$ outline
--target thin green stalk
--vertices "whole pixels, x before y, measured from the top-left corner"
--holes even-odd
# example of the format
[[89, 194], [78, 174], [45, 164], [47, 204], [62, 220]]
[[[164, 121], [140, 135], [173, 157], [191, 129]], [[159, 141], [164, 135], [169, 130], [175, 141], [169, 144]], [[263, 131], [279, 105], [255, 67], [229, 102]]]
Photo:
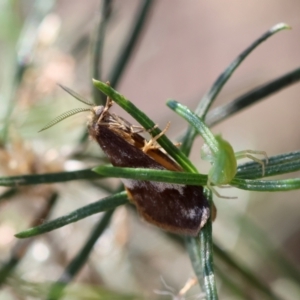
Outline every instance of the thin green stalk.
[[7, 190], [0, 195], [0, 204], [3, 200], [4, 201], [12, 197], [17, 194], [19, 190], [16, 188], [11, 188]]
[[61, 276], [58, 281], [51, 286], [47, 299], [50, 300], [56, 300], [60, 299], [63, 295], [63, 291], [67, 285], [67, 284], [71, 282], [80, 270], [87, 260], [95, 244], [99, 238], [108, 226], [114, 211], [115, 210], [107, 211], [94, 228], [89, 237], [82, 248], [72, 260], [66, 268]]
[[130, 31], [129, 35], [126, 40], [126, 43], [122, 49], [114, 66], [108, 78], [109, 78], [111, 85], [116, 88], [127, 64], [128, 64], [129, 60], [133, 53], [134, 49], [137, 45], [138, 40], [146, 23], [148, 17], [151, 10], [151, 7], [155, 1], [151, 0], [143, 0], [141, 2], [139, 11], [135, 20], [132, 28]]
[[[222, 262], [229, 266], [232, 270], [232, 271], [236, 272], [239, 277], [247, 284], [246, 286], [252, 289], [257, 289], [267, 296], [271, 300], [279, 300], [278, 298], [267, 285], [263, 283], [257, 279], [257, 275], [252, 272], [249, 268], [245, 267], [233, 256], [224, 251], [218, 244], [216, 241], [213, 244], [213, 249], [215, 256]], [[196, 267], [201, 265], [201, 261], [200, 246], [199, 239], [191, 238], [187, 237], [185, 240], [185, 246], [187, 247], [193, 267], [196, 266], [195, 271], [199, 281], [203, 286], [203, 279], [202, 272], [198, 273], [200, 267]], [[184, 245], [182, 237], [172, 234], [166, 233], [169, 238], [170, 238], [179, 245], [183, 247]], [[219, 267], [216, 265], [214, 265], [216, 273], [219, 275]], [[228, 277], [228, 273], [224, 275]]]
[[[206, 185], [207, 181], [207, 175], [198, 174], [186, 172], [176, 172], [165, 170], [160, 170], [136, 168], [121, 168], [109, 166], [100, 166], [93, 169], [104, 177], [127, 178], [138, 180], [145, 180], [163, 182], [178, 184], [195, 185]], [[246, 190], [270, 192], [282, 191], [286, 191], [300, 189], [300, 178], [293, 179], [271, 180], [258, 180], [248, 179], [234, 178], [229, 184], [240, 189]]]
[[269, 262], [276, 266], [279, 271], [281, 271], [281, 277], [285, 273], [290, 278], [295, 281], [296, 284], [300, 285], [300, 272], [295, 265], [292, 264], [286, 256], [284, 249], [279, 249], [277, 246], [275, 247], [271, 240], [270, 235], [266, 233], [258, 226], [246, 215], [243, 214], [238, 216], [234, 216], [231, 218], [235, 219], [235, 223], [240, 227], [240, 230], [244, 232], [244, 236], [247, 236], [246, 240], [252, 250], [256, 249], [259, 254], [260, 255], [265, 258], [266, 264], [269, 260]]
[[161, 182], [180, 184], [193, 185], [205, 185], [207, 181], [207, 175], [198, 174], [186, 172], [176, 172], [165, 170], [146, 169], [140, 168], [131, 168], [119, 167], [107, 166], [103, 165], [93, 169], [95, 172], [104, 177], [123, 178], [128, 178], [138, 180], [143, 180]]
[[82, 219], [97, 213], [114, 209], [118, 206], [128, 203], [127, 192], [124, 191], [119, 193], [105, 198], [101, 200], [85, 206], [80, 208], [76, 210], [71, 213], [56, 219], [40, 225], [36, 227], [30, 228], [15, 235], [18, 238], [26, 238], [42, 234], [56, 229], [64, 226], [78, 221]]
[[226, 252], [220, 247], [216, 244], [214, 244], [214, 252], [218, 257], [219, 258], [239, 273], [240, 276], [243, 276], [247, 283], [254, 287], [261, 292], [271, 300], [283, 300], [276, 295], [275, 295], [271, 289], [264, 283], [258, 278], [257, 274], [255, 274], [247, 267]]
[[274, 26], [266, 32], [260, 37], [255, 41], [238, 56], [218, 78], [215, 82], [210, 90], [204, 96], [199, 104], [199, 105], [195, 111], [195, 113], [201, 117], [205, 120], [206, 119], [206, 115], [213, 102], [216, 98], [225, 84], [229, 79], [237, 68], [250, 53], [258, 46], [272, 36], [277, 33], [283, 30], [290, 29], [292, 28], [288, 25], [283, 23], [281, 23]]
[[261, 86], [256, 88], [237, 98], [229, 103], [211, 110], [207, 115], [206, 122], [207, 126], [211, 127], [217, 124], [231, 116], [235, 114], [265, 98], [299, 81], [300, 79], [300, 68], [298, 68], [284, 75]]
[[[216, 280], [214, 271], [213, 250], [212, 224], [211, 216], [208, 221], [202, 229], [199, 236], [200, 240], [201, 264], [203, 272], [204, 280], [204, 284], [206, 295], [206, 300], [217, 300], [218, 296], [216, 284]], [[212, 199], [212, 193], [209, 189], [205, 189], [205, 194], [210, 203], [211, 208], [213, 206]]]
[[[213, 255], [212, 226], [212, 222], [210, 217], [205, 226], [201, 230], [198, 237], [186, 237], [186, 245], [190, 258], [192, 265], [203, 291], [205, 292], [207, 300], [218, 300], [218, 295], [216, 285], [216, 280], [214, 270]], [[209, 190], [205, 189], [205, 194], [212, 206], [212, 194]]]
[[[32, 239], [28, 239], [26, 240], [18, 240], [14, 245], [11, 250], [11, 256], [6, 263], [5, 261], [1, 266], [0, 271], [0, 287], [7, 279], [7, 278], [12, 272], [20, 262], [27, 252], [28, 249], [34, 240]], [[56, 203], [58, 198], [58, 193], [52, 193], [44, 206], [37, 214], [30, 226], [35, 226], [47, 219]]]
[[219, 144], [215, 137], [203, 120], [194, 113], [192, 113], [189, 109], [189, 108], [174, 100], [168, 100], [166, 104], [170, 108], [174, 111], [180, 116], [186, 120], [189, 124], [195, 128], [196, 132], [201, 135], [205, 142], [209, 147], [210, 148], [212, 153], [216, 155], [219, 151]]
[[199, 237], [193, 238], [195, 237], [190, 237], [186, 236], [185, 239], [185, 245], [189, 255], [193, 269], [196, 275], [202, 291], [205, 291], [204, 280], [203, 273], [202, 264], [201, 260], [200, 241]]
[[[265, 164], [265, 172], [264, 177], [280, 175], [298, 171], [300, 170], [300, 151], [295, 151], [293, 152], [281, 154], [274, 156], [268, 158], [268, 164], [265, 159], [263, 161]], [[256, 162], [249, 162], [238, 166], [236, 178], [247, 179], [256, 179], [262, 177], [262, 170], [261, 165]]]
[[6, 177], [0, 177], [0, 186], [8, 186], [15, 187], [27, 185], [32, 185], [50, 183], [63, 182], [75, 180], [84, 180], [101, 179], [101, 177], [94, 172], [89, 169], [82, 169], [84, 170], [66, 172], [48, 173], [43, 174], [25, 175]]
[[[237, 68], [250, 53], [258, 46], [263, 42], [276, 33], [282, 30], [287, 29], [291, 27], [283, 23], [281, 23], [274, 26], [260, 37], [240, 54], [225, 70], [217, 79], [214, 83], [209, 91], [204, 95], [194, 113], [201, 117], [205, 122], [207, 112], [221, 90], [225, 84], [229, 79], [233, 73]], [[183, 139], [181, 148], [183, 152], [187, 155], [189, 154], [193, 143], [196, 136], [196, 132], [194, 128], [189, 127]]]
[[293, 179], [279, 180], [258, 180], [244, 179], [234, 178], [229, 184], [240, 189], [246, 190], [259, 191], [269, 192], [288, 191], [293, 190], [300, 189], [300, 178]]
[[[114, 88], [116, 88], [132, 55], [137, 44], [141, 33], [146, 23], [146, 21], [151, 10], [151, 7], [155, 0], [144, 0], [141, 4], [140, 9], [134, 22], [133, 26], [130, 31], [128, 38], [126, 39], [126, 43], [121, 50], [115, 63], [111, 70], [111, 71], [108, 77], [111, 84]], [[79, 144], [81, 144], [87, 140], [88, 136], [87, 132], [85, 131], [79, 140]], [[94, 79], [100, 79], [100, 75], [96, 73]]]
[[[92, 56], [93, 61], [92, 62], [92, 78], [99, 80], [102, 76], [102, 56], [106, 29], [109, 18], [111, 11], [111, 0], [103, 0], [101, 10], [101, 17], [97, 31], [95, 37], [94, 46], [92, 47], [93, 51]], [[92, 85], [94, 103], [98, 105], [105, 105], [105, 98], [103, 94]]]
[[[214, 263], [214, 268], [217, 275], [221, 280], [223, 285], [235, 295], [233, 296], [237, 296], [241, 299], [246, 300], [253, 300], [253, 297], [244, 289], [243, 288], [241, 284], [234, 279], [236, 278], [231, 278], [234, 276], [229, 276], [227, 271], [222, 268], [223, 267], [218, 266], [218, 263], [216, 263], [215, 265]], [[219, 292], [222, 292], [222, 288], [221, 291]]]

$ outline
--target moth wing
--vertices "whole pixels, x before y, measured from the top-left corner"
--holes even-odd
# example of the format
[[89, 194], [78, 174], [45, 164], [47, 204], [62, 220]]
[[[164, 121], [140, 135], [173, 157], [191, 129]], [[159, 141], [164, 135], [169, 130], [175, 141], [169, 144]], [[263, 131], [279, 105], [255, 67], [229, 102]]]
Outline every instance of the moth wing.
[[150, 223], [151, 223], [167, 231], [179, 234], [190, 235], [195, 236], [205, 224], [210, 215], [209, 203], [203, 194], [203, 188], [200, 186], [191, 186], [174, 184], [148, 181], [139, 181], [128, 179], [122, 179], [128, 193], [130, 199], [136, 206], [141, 216]]
[[[140, 180], [122, 179], [128, 193], [129, 199], [136, 205], [137, 209], [142, 217], [149, 222], [159, 227], [171, 232], [189, 235], [196, 235], [206, 222], [210, 214], [209, 204], [203, 193], [203, 186], [192, 186]], [[139, 148], [133, 145], [128, 142], [129, 138], [124, 136], [126, 134], [123, 130], [115, 128], [112, 130], [107, 126], [100, 126], [90, 133], [97, 141], [114, 166], [124, 167], [166, 170], [167, 168], [145, 153]], [[165, 154], [158, 149], [154, 150], [162, 161], [169, 161], [165, 166], [170, 166], [171, 170], [177, 169], [178, 171], [182, 169]], [[130, 137], [137, 139], [134, 134]]]

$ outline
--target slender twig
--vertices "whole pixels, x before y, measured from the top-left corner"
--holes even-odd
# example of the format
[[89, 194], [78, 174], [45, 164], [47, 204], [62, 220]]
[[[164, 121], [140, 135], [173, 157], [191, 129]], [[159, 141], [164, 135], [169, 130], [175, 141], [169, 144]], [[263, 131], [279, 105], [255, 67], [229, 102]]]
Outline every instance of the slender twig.
[[[1, 267], [0, 272], [0, 286], [5, 282], [7, 278], [13, 270], [19, 263], [22, 259], [26, 253], [29, 247], [34, 240], [32, 239], [27, 239], [25, 240], [18, 240], [12, 248], [11, 251], [11, 256], [8, 261], [4, 263]], [[31, 228], [32, 227], [39, 225], [47, 219], [51, 212], [58, 198], [58, 194], [54, 192], [50, 196], [47, 200], [46, 204], [42, 208], [37, 214], [31, 224]]]
[[[111, 0], [103, 0], [101, 10], [101, 16], [95, 37], [94, 45], [92, 48], [92, 77], [100, 81], [102, 74], [102, 55], [104, 43], [106, 29], [109, 18], [111, 11]], [[105, 98], [103, 94], [97, 89], [92, 85], [93, 94], [94, 102], [98, 105], [105, 105]]]
[[109, 78], [112, 87], [116, 88], [125, 68], [128, 63], [131, 56], [137, 44], [138, 40], [145, 25], [152, 6], [155, 0], [143, 0], [140, 5], [140, 8], [131, 30], [126, 40], [126, 43], [120, 52], [117, 60], [114, 65], [108, 78]]
[[206, 123], [209, 127], [211, 127], [219, 123], [229, 117], [256, 103], [277, 92], [299, 81], [300, 79], [300, 68], [298, 68], [284, 75], [261, 86], [256, 88], [237, 98], [232, 101], [226, 105], [220, 106], [212, 110], [207, 114]]
[[51, 286], [48, 296], [47, 300], [57, 300], [61, 298], [63, 291], [67, 284], [71, 282], [76, 275], [80, 270], [87, 260], [94, 246], [97, 241], [109, 224], [111, 218], [113, 214], [114, 210], [109, 210], [111, 211], [107, 211], [94, 228], [89, 237], [77, 254], [65, 269], [63, 273], [56, 283]]

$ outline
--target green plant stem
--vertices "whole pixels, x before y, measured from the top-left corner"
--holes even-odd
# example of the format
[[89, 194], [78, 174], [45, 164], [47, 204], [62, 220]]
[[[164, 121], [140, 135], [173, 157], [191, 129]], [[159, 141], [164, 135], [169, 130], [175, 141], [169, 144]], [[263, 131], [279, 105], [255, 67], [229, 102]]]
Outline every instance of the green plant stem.
[[[96, 34], [93, 48], [92, 59], [93, 59], [92, 64], [92, 78], [101, 79], [102, 75], [102, 69], [101, 71], [102, 63], [102, 57], [105, 35], [106, 29], [110, 14], [111, 10], [111, 0], [103, 0], [101, 10], [101, 17], [98, 28]], [[105, 98], [103, 94], [97, 89], [92, 85], [94, 103], [98, 105], [105, 105]]]
[[[246, 300], [253, 300], [253, 299], [252, 295], [249, 295], [245, 289], [243, 289], [242, 285], [238, 283], [235, 279], [228, 275], [228, 272], [223, 268], [218, 266], [218, 263], [216, 263], [215, 265], [214, 263], [214, 268], [217, 275], [221, 280], [223, 285], [233, 293], [241, 299]], [[220, 294], [222, 291], [221, 289]]]
[[26, 175], [6, 177], [0, 177], [0, 186], [10, 186], [15, 187], [27, 185], [43, 184], [48, 183], [53, 183], [70, 181], [75, 180], [84, 180], [101, 179], [101, 176], [97, 174], [89, 169], [82, 169], [84, 170], [66, 172], [48, 173], [42, 174]]
[[[260, 37], [240, 54], [225, 70], [217, 79], [214, 83], [209, 91], [204, 95], [195, 111], [195, 114], [202, 118], [205, 122], [207, 112], [221, 90], [225, 84], [229, 79], [233, 73], [237, 68], [250, 53], [259, 45], [274, 34], [282, 30], [287, 29], [291, 27], [283, 23], [281, 23], [274, 26]], [[183, 152], [187, 155], [189, 154], [193, 143], [196, 136], [196, 131], [193, 127], [189, 127], [183, 139], [181, 148]]]
[[177, 184], [198, 185], [205, 185], [207, 181], [207, 175], [196, 174], [187, 172], [176, 172], [165, 170], [146, 169], [140, 168], [128, 168], [108, 166], [103, 165], [92, 169], [100, 175], [104, 177], [123, 178], [128, 178], [138, 180], [146, 180], [151, 181], [173, 183]]
[[64, 272], [60, 278], [56, 283], [51, 286], [48, 296], [47, 300], [56, 300], [62, 298], [63, 291], [67, 284], [73, 280], [73, 279], [80, 270], [87, 260], [94, 246], [97, 241], [109, 224], [111, 218], [113, 214], [114, 210], [109, 210], [111, 211], [107, 211], [94, 228], [84, 245], [78, 253], [69, 264], [64, 271]]
[[[252, 272], [249, 268], [245, 267], [233, 256], [224, 251], [218, 244], [217, 242], [213, 242], [213, 250], [216, 257], [223, 263], [229, 266], [232, 270], [232, 271], [236, 272], [239, 277], [252, 289], [256, 289], [260, 290], [263, 294], [267, 295], [268, 299], [273, 300], [279, 300], [277, 296], [273, 294], [270, 288], [257, 279], [257, 275]], [[191, 238], [187, 237], [185, 240], [185, 244], [189, 252], [190, 257], [194, 268], [194, 265], [201, 265], [201, 257], [199, 239]], [[167, 233], [168, 237], [170, 238], [179, 245], [183, 247], [184, 245], [182, 237], [175, 235]], [[198, 268], [194, 271], [199, 279], [198, 281], [203, 283], [203, 278], [202, 273], [197, 274]], [[236, 286], [236, 282], [231, 282], [234, 284], [233, 289], [235, 292], [236, 288], [239, 292], [239, 286]], [[218, 274], [220, 268], [215, 264], [215, 270]], [[229, 277], [228, 272], [224, 275]]]
[[269, 287], [265, 284], [248, 268], [240, 262], [239, 262], [220, 247], [218, 245], [214, 244], [214, 253], [227, 264], [233, 268], [241, 275], [246, 279], [248, 283], [252, 286], [256, 288], [271, 300], [283, 300], [276, 295], [275, 295]]
[[[207, 300], [217, 300], [218, 298], [215, 276], [214, 272], [213, 255], [212, 226], [212, 222], [210, 217], [205, 226], [201, 230], [198, 237], [185, 237], [186, 245], [191, 261], [192, 265], [202, 289], [205, 291], [206, 297]], [[205, 195], [209, 201], [212, 207], [212, 195], [211, 190], [205, 189]]]
[[194, 129], [195, 127], [196, 132], [201, 135], [205, 142], [209, 147], [212, 153], [216, 155], [219, 151], [219, 144], [215, 137], [211, 131], [201, 118], [196, 115], [196, 114], [191, 112], [187, 107], [178, 102], [174, 100], [168, 100], [167, 102], [167, 106], [177, 113], [180, 116], [188, 122]]
[[[52, 173], [4, 177], [0, 178], [0, 186], [19, 187], [17, 186], [40, 184], [62, 182], [77, 180], [88, 180], [99, 179], [108, 177], [125, 178], [129, 178], [139, 180], [148, 180], [191, 185], [205, 185], [207, 179], [207, 175], [185, 172], [174, 172], [166, 170], [164, 171], [149, 169], [118, 168], [104, 165], [93, 169], [95, 172], [89, 169], [85, 169], [77, 171]], [[300, 188], [300, 179], [270, 180], [258, 180], [239, 178], [246, 177], [248, 172], [250, 178], [258, 178], [262, 176], [261, 171], [261, 166], [252, 162], [239, 166], [237, 176], [230, 184], [239, 188], [247, 190], [260, 191], [286, 191]], [[269, 158], [269, 163], [265, 166], [266, 176], [272, 176], [300, 170], [300, 160], [299, 158], [300, 152], [294, 152], [283, 154]], [[11, 189], [3, 194], [0, 199], [14, 193], [15, 189]]]
[[110, 210], [115, 208], [118, 206], [128, 203], [127, 192], [124, 191], [119, 193], [112, 196], [109, 196], [101, 200], [80, 208], [76, 210], [71, 213], [56, 219], [40, 225], [36, 227], [31, 228], [14, 235], [18, 238], [25, 238], [34, 236], [51, 231], [82, 219], [97, 213]]
[[254, 89], [239, 97], [227, 104], [218, 107], [210, 111], [207, 115], [206, 122], [207, 126], [211, 127], [217, 124], [238, 112], [275, 93], [286, 87], [295, 83], [300, 80], [300, 68], [298, 68], [284, 75], [261, 86]]
[[11, 188], [7, 190], [1, 194], [0, 195], [0, 204], [3, 200], [4, 201], [12, 197], [18, 193], [20, 191], [16, 188]]
[[[121, 168], [109, 166], [100, 166], [93, 169], [104, 177], [126, 178], [138, 180], [145, 180], [178, 184], [195, 185], [206, 185], [207, 175], [184, 172], [176, 172], [165, 170], [160, 170], [136, 168]], [[229, 184], [240, 189], [255, 191], [274, 192], [300, 189], [300, 178], [279, 180], [260, 180], [246, 179], [234, 178]]]
[[300, 272], [295, 265], [291, 264], [285, 254], [284, 250], [274, 246], [274, 244], [271, 240], [270, 235], [266, 233], [258, 226], [248, 217], [243, 214], [241, 215], [231, 217], [235, 219], [235, 224], [239, 224], [241, 231], [245, 232], [245, 236], [247, 236], [247, 241], [249, 246], [254, 250], [254, 249], [264, 258], [266, 263], [269, 261], [279, 269], [283, 277], [283, 272], [293, 280], [300, 286]]
[[[139, 12], [138, 12], [132, 28], [131, 29], [125, 44], [118, 55], [118, 57], [112, 68], [108, 77], [111, 85], [115, 88], [117, 88], [118, 84], [131, 57], [138, 42], [141, 33], [146, 23], [147, 18], [151, 10], [151, 7], [155, 0], [144, 0], [141, 4]], [[82, 135], [79, 141], [79, 145], [83, 143], [87, 140], [88, 136], [86, 130]], [[97, 75], [94, 79], [99, 79], [101, 75]]]
[[[273, 176], [294, 172], [300, 170], [300, 151], [295, 151], [293, 152], [281, 154], [274, 156], [268, 158], [268, 164], [265, 159], [263, 161], [265, 165], [265, 172], [264, 177]], [[236, 177], [237, 178], [253, 179], [262, 177], [262, 170], [261, 165], [255, 162], [249, 162], [238, 166]]]
[[216, 285], [216, 280], [214, 270], [213, 262], [212, 239], [212, 226], [211, 222], [207, 222], [207, 223], [200, 233], [200, 238], [201, 260], [201, 264], [203, 272], [204, 279], [204, 283], [206, 294], [207, 300], [214, 300], [218, 299], [218, 297]]
[[293, 190], [300, 189], [300, 178], [293, 179], [279, 180], [251, 180], [234, 178], [229, 184], [240, 189], [246, 190], [257, 191], [271, 192], [288, 191]]
[[[27, 240], [18, 240], [14, 245], [11, 250], [11, 256], [8, 261], [1, 265], [0, 274], [0, 286], [5, 282], [7, 278], [19, 263], [27, 252], [28, 249], [34, 240], [32, 238]], [[51, 194], [43, 208], [38, 212], [30, 226], [35, 226], [47, 219], [58, 199], [58, 194], [54, 192]]]
[[237, 68], [250, 53], [258, 46], [276, 33], [288, 29], [292, 29], [288, 24], [281, 23], [274, 26], [255, 41], [238, 56], [218, 78], [215, 82], [212, 87], [207, 94], [205, 94], [195, 112], [195, 113], [201, 117], [205, 120], [206, 119], [206, 115], [213, 102], [216, 98], [225, 84], [229, 79]]
[[136, 46], [141, 33], [145, 25], [153, 4], [155, 2], [152, 0], [143, 0], [141, 2], [139, 11], [135, 20], [132, 28], [126, 40], [126, 43], [122, 49], [116, 62], [108, 78], [109, 78], [111, 85], [116, 88], [127, 64], [128, 64], [130, 58], [133, 53], [133, 51]]

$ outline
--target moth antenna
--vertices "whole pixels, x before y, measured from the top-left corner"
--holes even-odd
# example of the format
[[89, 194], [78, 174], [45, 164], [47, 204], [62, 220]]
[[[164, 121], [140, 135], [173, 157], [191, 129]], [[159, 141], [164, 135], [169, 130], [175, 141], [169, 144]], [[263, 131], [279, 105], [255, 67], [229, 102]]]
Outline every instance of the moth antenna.
[[65, 119], [78, 113], [87, 111], [91, 111], [91, 109], [89, 108], [77, 108], [66, 112], [59, 116], [54, 119], [44, 127], [40, 130], [38, 132], [44, 131], [45, 130], [55, 125]]
[[68, 93], [79, 101], [85, 104], [93, 107], [94, 105], [95, 107], [95, 104], [86, 99], [85, 99], [74, 91], [67, 87], [61, 84], [58, 84], [60, 87]]

